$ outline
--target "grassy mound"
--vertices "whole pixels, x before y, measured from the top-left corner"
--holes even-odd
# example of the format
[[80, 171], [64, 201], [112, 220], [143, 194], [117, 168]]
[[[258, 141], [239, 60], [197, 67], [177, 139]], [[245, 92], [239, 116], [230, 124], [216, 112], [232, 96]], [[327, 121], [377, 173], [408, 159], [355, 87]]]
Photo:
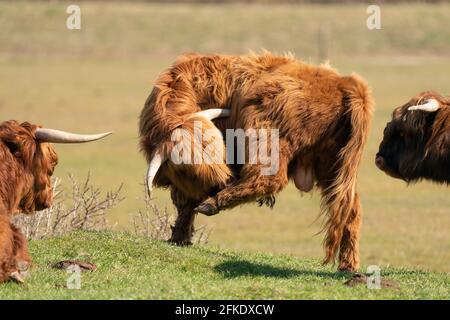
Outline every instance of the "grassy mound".
[[[116, 232], [78, 232], [62, 237], [31, 241], [30, 248], [35, 263], [25, 286], [10, 282], [0, 286], [0, 298], [5, 299], [437, 299], [448, 298], [450, 294], [450, 275], [443, 273], [432, 273], [416, 270], [381, 268], [382, 279], [397, 283], [397, 288], [368, 289], [366, 285], [362, 284], [352, 287], [344, 285], [345, 281], [351, 278], [351, 274], [338, 272], [330, 267], [322, 267], [319, 261], [307, 260], [286, 256], [229, 251], [209, 246], [197, 246], [186, 248], [175, 247], [163, 242]], [[81, 289], [67, 289], [67, 281], [70, 275], [67, 271], [53, 269], [52, 264], [67, 259], [78, 259], [96, 264], [98, 268], [92, 272], [87, 271], [81, 273]]]

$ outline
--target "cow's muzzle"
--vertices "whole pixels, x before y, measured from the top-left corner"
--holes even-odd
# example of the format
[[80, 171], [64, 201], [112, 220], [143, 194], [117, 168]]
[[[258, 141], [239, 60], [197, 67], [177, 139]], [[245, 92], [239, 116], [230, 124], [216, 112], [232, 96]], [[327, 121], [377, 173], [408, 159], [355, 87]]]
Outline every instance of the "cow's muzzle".
[[385, 159], [381, 156], [378, 154], [377, 153], [375, 160], [375, 164], [379, 169], [384, 171], [386, 166], [385, 161]]

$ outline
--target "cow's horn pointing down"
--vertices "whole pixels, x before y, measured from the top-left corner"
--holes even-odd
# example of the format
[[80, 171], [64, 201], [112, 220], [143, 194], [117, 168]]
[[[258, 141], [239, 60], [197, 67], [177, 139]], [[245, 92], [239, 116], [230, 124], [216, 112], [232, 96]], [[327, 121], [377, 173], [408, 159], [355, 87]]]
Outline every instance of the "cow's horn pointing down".
[[193, 116], [202, 116], [210, 120], [211, 120], [222, 117], [226, 117], [230, 116], [230, 112], [231, 113], [229, 109], [220, 109], [216, 108], [218, 109], [209, 109], [194, 113]]
[[58, 130], [43, 128], [38, 128], [35, 133], [36, 138], [39, 142], [62, 143], [82, 143], [94, 141], [101, 139], [113, 133], [111, 132], [97, 134], [87, 135], [70, 133]]
[[440, 106], [439, 102], [435, 99], [429, 99], [425, 104], [412, 106], [408, 108], [409, 111], [418, 110], [420, 110], [428, 112], [436, 112], [440, 107]]
[[[147, 177], [146, 181], [149, 194], [151, 194], [153, 187], [153, 181], [158, 171], [161, 166], [167, 159], [157, 150], [154, 154], [149, 163], [149, 167], [147, 173]], [[218, 109], [210, 109], [201, 111], [193, 114], [192, 117], [201, 116], [211, 120], [222, 117], [228, 117], [230, 114], [230, 110], [226, 109], [222, 109], [216, 108]]]
[[149, 194], [151, 195], [151, 194], [153, 187], [153, 181], [160, 167], [163, 163], [165, 160], [159, 151], [156, 151], [151, 160], [150, 159], [149, 167], [147, 173], [147, 179], [146, 181]]

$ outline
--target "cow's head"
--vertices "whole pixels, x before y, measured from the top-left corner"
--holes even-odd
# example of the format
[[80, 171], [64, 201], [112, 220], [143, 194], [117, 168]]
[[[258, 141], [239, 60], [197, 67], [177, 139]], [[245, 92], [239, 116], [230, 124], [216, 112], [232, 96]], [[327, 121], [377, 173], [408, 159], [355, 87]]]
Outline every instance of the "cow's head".
[[[110, 134], [108, 133], [93, 135], [79, 135], [51, 129], [44, 129], [32, 124], [26, 122], [21, 124], [16, 121], [7, 121], [0, 124], [0, 140], [5, 144], [18, 167], [14, 174], [19, 175], [16, 179], [16, 185], [11, 187], [19, 200], [18, 207], [20, 211], [28, 213], [38, 210], [42, 210], [51, 207], [53, 200], [53, 195], [51, 181], [51, 177], [58, 162], [57, 154], [50, 143], [79, 143], [92, 141], [100, 139]], [[14, 183], [11, 180], [4, 183]]]
[[[168, 160], [170, 160], [170, 151], [165, 150], [164, 145], [158, 147], [152, 153], [147, 155], [149, 159], [149, 165], [147, 173], [146, 182], [148, 194], [151, 195], [155, 178], [156, 177], [161, 166]], [[206, 129], [213, 129], [208, 133], [214, 132], [214, 134], [209, 138], [218, 139], [214, 141], [219, 141], [222, 137], [220, 132], [211, 121], [215, 119], [230, 116], [230, 110], [226, 109], [208, 109], [194, 113], [186, 117], [185, 124], [193, 121], [197, 118], [204, 118], [206, 122], [202, 122], [202, 125], [204, 125]], [[141, 115], [141, 136], [142, 134], [141, 142], [144, 151], [147, 152], [145, 146], [151, 143], [151, 140], [146, 138], [145, 133], [148, 129], [147, 124], [149, 121], [145, 119], [145, 115]], [[220, 174], [217, 173], [207, 179], [213, 185], [221, 180], [223, 181], [228, 178], [228, 170], [226, 170]], [[189, 136], [189, 132], [195, 133], [194, 129], [188, 130], [183, 133], [183, 129], [188, 129], [179, 127], [180, 131], [174, 130], [171, 135], [171, 138], [177, 140], [183, 140], [182, 137], [186, 132]], [[200, 188], [187, 193], [192, 196], [194, 194], [199, 195], [201, 192]], [[182, 190], [187, 190], [188, 186], [177, 185]], [[203, 191], [212, 185], [208, 185], [208, 187], [203, 188]], [[202, 182], [207, 183], [204, 179]], [[202, 120], [197, 119], [198, 122]], [[194, 151], [195, 147], [191, 150]], [[202, 135], [204, 133], [200, 131]], [[198, 177], [198, 171], [196, 175]]]
[[427, 178], [425, 173], [430, 168], [424, 168], [426, 159], [430, 158], [429, 154], [434, 140], [439, 138], [437, 137], [441, 120], [440, 113], [445, 112], [447, 114], [450, 107], [450, 100], [433, 92], [425, 92], [418, 95], [402, 106], [395, 109], [392, 115], [392, 119], [387, 125], [384, 131], [384, 136], [375, 160], [377, 167], [393, 177], [402, 179], [408, 182], [417, 180], [421, 178]]

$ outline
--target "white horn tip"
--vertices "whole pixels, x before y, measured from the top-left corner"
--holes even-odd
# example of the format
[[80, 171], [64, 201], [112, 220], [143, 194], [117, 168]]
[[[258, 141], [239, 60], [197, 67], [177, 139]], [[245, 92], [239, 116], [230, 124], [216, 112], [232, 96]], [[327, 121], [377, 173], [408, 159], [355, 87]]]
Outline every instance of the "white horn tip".
[[217, 118], [228, 117], [231, 115], [231, 111], [228, 109], [222, 109], [219, 108], [215, 109], [209, 109], [200, 111], [193, 114], [192, 116], [202, 116], [210, 120], [213, 120]]
[[111, 131], [109, 132], [107, 132], [100, 134], [101, 138], [103, 138], [113, 134], [113, 132]]
[[440, 105], [438, 101], [434, 99], [428, 99], [427, 102], [421, 105], [417, 105], [409, 107], [408, 110], [409, 111], [420, 110], [428, 112], [436, 112], [440, 107]]

